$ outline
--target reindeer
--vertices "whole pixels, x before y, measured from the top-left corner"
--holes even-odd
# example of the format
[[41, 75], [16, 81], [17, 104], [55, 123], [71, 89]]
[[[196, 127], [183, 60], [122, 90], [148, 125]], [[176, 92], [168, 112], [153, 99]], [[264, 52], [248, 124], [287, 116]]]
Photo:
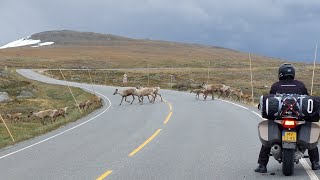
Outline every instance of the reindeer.
[[[118, 95], [122, 96], [122, 98], [120, 104], [121, 105], [124, 98], [125, 100], [125, 101], [131, 104], [132, 104], [135, 99], [134, 95], [135, 95], [134, 93], [136, 89], [134, 88], [128, 88], [130, 89], [126, 89], [121, 91], [120, 92], [117, 88], [113, 94], [113, 95], [120, 94]], [[132, 96], [133, 98], [132, 102], [130, 103], [131, 102], [126, 100], [126, 99], [128, 96]]]
[[36, 112], [30, 112], [30, 115], [29, 113], [28, 117], [33, 116], [37, 117], [41, 119], [41, 122], [44, 126], [45, 122], [44, 124], [44, 120], [46, 117], [50, 117], [51, 119], [51, 125], [54, 121], [55, 123], [55, 115], [58, 110], [54, 109], [56, 110], [47, 110], [41, 111], [34, 113]]
[[6, 118], [10, 119], [11, 123], [18, 123], [16, 122], [20, 121], [22, 113], [7, 113], [6, 116]]

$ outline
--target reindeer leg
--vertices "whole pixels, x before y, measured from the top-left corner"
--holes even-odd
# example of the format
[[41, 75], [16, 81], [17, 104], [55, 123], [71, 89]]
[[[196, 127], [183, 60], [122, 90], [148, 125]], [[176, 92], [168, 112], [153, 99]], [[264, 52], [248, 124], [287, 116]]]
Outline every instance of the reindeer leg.
[[218, 99], [220, 99], [221, 93], [218, 95]]
[[132, 104], [133, 103], [135, 99], [134, 95], [132, 95], [133, 99], [131, 103]]
[[129, 101], [127, 101], [127, 96], [125, 96], [125, 101], [129, 103], [131, 102]]
[[123, 101], [124, 97], [123, 95], [120, 103], [120, 105], [121, 105]]
[[[154, 96], [154, 101], [155, 101], [158, 94], [159, 93], [155, 93]], [[161, 95], [159, 96], [161, 97]], [[161, 98], [161, 99], [162, 99], [163, 98]]]
[[156, 95], [152, 95], [153, 97], [152, 103], [154, 103], [156, 98]]
[[204, 93], [203, 96], [205, 102], [208, 95], [208, 93]]
[[214, 94], [215, 93], [211, 92], [212, 98], [213, 101], [214, 99]]
[[42, 125], [45, 125], [44, 120], [42, 117], [40, 121]]
[[149, 101], [149, 103], [153, 103], [152, 102], [149, 97], [149, 95], [147, 95], [147, 97]]
[[162, 98], [161, 94], [157, 93], [157, 95], [159, 95], [161, 99], [161, 102], [163, 102], [163, 98]]
[[[154, 94], [154, 101], [153, 99], [154, 103], [156, 99], [158, 94], [156, 94], [158, 93]], [[161, 97], [161, 99], [162, 99], [162, 98]]]

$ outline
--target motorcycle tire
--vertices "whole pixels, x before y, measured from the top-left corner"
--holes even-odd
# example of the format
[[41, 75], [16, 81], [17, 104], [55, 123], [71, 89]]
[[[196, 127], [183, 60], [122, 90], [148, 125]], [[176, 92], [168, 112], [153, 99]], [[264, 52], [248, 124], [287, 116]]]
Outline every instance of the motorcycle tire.
[[293, 149], [283, 149], [282, 160], [282, 171], [285, 176], [289, 176], [293, 174], [294, 170], [294, 162], [295, 150]]

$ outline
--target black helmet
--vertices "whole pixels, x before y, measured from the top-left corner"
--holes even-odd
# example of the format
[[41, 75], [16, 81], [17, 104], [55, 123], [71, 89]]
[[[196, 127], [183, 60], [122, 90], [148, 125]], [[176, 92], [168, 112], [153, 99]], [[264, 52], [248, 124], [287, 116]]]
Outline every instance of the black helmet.
[[289, 77], [290, 78], [294, 79], [295, 77], [295, 69], [293, 65], [288, 63], [286, 63], [282, 64], [279, 68], [278, 72], [278, 76], [279, 80], [285, 79]]

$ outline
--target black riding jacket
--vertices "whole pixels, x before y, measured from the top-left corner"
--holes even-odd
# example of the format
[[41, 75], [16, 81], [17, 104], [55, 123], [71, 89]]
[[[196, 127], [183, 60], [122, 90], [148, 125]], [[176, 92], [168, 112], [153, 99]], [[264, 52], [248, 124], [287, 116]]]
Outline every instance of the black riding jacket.
[[296, 94], [305, 95], [309, 95], [306, 87], [303, 82], [297, 80], [289, 79], [283, 79], [285, 80], [280, 80], [272, 85], [270, 92], [270, 94], [282, 93], [289, 94]]

